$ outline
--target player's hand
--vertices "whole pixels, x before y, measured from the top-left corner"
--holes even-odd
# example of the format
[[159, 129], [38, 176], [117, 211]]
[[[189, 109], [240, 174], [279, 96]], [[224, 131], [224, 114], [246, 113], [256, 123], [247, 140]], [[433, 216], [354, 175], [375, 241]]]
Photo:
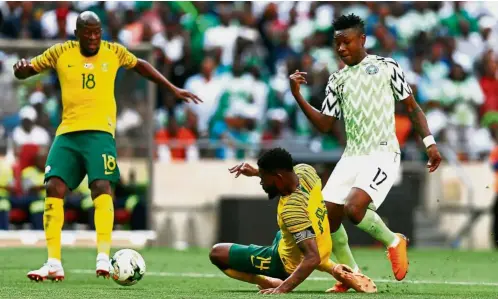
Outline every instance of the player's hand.
[[179, 98], [185, 101], [186, 102], [193, 102], [196, 104], [204, 102], [196, 95], [184, 89], [183, 89], [178, 88], [174, 90], [174, 93], [175, 97]]
[[427, 168], [429, 169], [429, 172], [434, 172], [438, 167], [442, 159], [437, 147], [435, 144], [433, 144], [427, 148], [427, 154], [429, 158], [429, 160], [427, 164]]
[[14, 64], [13, 68], [15, 76], [20, 79], [23, 79], [29, 77], [31, 71], [31, 67], [30, 62], [23, 58], [15, 64]]
[[295, 73], [291, 74], [289, 78], [290, 79], [290, 83], [291, 91], [293, 95], [298, 94], [300, 91], [300, 85], [304, 83], [304, 84], [308, 84], [307, 83], [305, 76], [308, 73], [304, 72], [299, 72], [299, 70], [296, 70]]
[[288, 293], [288, 292], [282, 289], [278, 288], [268, 288], [270, 289], [266, 289], [259, 291], [259, 294], [271, 295], [278, 294], [283, 294]]
[[229, 169], [229, 172], [233, 174], [234, 173], [236, 174], [235, 177], [236, 178], [240, 176], [240, 174], [241, 174], [248, 177], [257, 176], [259, 175], [259, 170], [247, 163], [242, 163], [240, 164], [235, 166]]

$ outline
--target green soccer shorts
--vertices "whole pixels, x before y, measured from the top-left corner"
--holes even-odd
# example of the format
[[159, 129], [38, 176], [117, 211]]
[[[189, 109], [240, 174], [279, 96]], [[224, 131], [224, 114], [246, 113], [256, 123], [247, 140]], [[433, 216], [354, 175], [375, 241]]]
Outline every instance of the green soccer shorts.
[[45, 174], [45, 181], [52, 177], [58, 177], [64, 181], [68, 187], [72, 190], [76, 189], [80, 184], [87, 174], [89, 184], [96, 180], [103, 180], [110, 181], [113, 185], [119, 181], [120, 175], [119, 169], [116, 158], [117, 157], [115, 140], [111, 134], [103, 131], [80, 131], [63, 134], [56, 137], [50, 149], [46, 163]]
[[281, 232], [278, 231], [272, 245], [270, 246], [261, 246], [252, 244], [248, 246], [237, 244], [232, 245], [229, 251], [229, 266], [230, 268], [241, 272], [267, 276], [284, 280], [290, 275], [285, 270], [278, 252], [278, 245], [281, 238]]

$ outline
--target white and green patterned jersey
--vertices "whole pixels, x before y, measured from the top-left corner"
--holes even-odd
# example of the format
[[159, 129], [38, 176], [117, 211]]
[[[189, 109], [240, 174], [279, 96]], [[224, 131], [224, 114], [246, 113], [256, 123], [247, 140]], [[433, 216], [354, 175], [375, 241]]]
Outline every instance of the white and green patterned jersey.
[[346, 66], [342, 69], [337, 71], [330, 76], [326, 89], [326, 97], [322, 105], [321, 113], [341, 119], [343, 117], [345, 123], [347, 143], [343, 156], [356, 156], [367, 155], [374, 152], [400, 152], [399, 145], [395, 132], [395, 101], [400, 101], [408, 98], [412, 91], [401, 68], [395, 60], [374, 55], [368, 55], [358, 64], [354, 66]]

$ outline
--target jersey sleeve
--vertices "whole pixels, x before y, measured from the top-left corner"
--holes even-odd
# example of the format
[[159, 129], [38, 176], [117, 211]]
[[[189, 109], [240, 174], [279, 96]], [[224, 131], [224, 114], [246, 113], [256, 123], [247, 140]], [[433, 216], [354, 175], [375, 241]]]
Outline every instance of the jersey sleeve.
[[56, 44], [46, 50], [41, 54], [31, 59], [31, 63], [35, 71], [39, 73], [44, 71], [48, 69], [55, 69], [57, 64], [58, 59], [64, 50], [63, 44]]
[[114, 50], [118, 58], [120, 66], [125, 67], [123, 68], [129, 69], [134, 68], [137, 63], [138, 60], [136, 56], [132, 53], [125, 47], [124, 46], [114, 42], [113, 47], [114, 45]]
[[295, 234], [304, 230], [312, 226], [312, 223], [308, 215], [307, 208], [307, 193], [300, 191], [295, 191], [290, 197], [286, 203], [280, 215], [284, 225], [291, 234]]
[[341, 110], [339, 102], [339, 98], [338, 89], [336, 85], [336, 78], [335, 74], [332, 74], [329, 79], [325, 92], [326, 97], [322, 104], [321, 113], [330, 116], [340, 119], [341, 117]]
[[300, 178], [301, 186], [306, 192], [310, 193], [317, 183], [321, 183], [321, 180], [316, 171], [313, 167], [307, 164], [298, 164], [294, 167], [294, 171]]
[[390, 58], [385, 59], [389, 69], [390, 84], [393, 94], [396, 101], [401, 101], [407, 98], [412, 94], [412, 90], [400, 65], [394, 60]]

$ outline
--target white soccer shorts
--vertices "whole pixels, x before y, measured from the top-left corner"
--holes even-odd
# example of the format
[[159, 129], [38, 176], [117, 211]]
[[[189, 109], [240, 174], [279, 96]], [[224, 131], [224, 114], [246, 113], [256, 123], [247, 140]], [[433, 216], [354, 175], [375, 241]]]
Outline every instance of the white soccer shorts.
[[397, 178], [399, 174], [400, 162], [401, 158], [399, 153], [387, 152], [378, 152], [363, 156], [356, 156], [342, 157], [336, 166], [322, 191], [323, 196], [325, 201], [334, 203], [344, 205], [347, 197], [353, 187], [364, 190], [372, 199], [372, 204], [369, 206], [374, 210], [378, 209], [384, 201]]

